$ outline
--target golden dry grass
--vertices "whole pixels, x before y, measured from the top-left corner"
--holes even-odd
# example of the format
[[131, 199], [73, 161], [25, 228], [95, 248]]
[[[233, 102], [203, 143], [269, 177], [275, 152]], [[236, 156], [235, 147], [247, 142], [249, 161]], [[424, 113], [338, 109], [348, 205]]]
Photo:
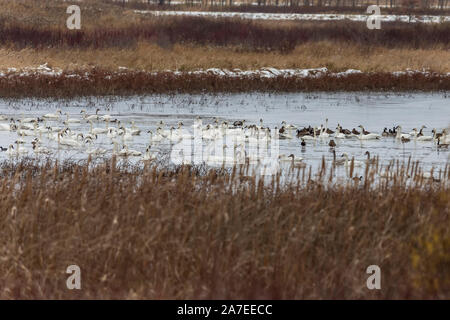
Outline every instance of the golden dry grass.
[[[442, 175], [440, 184], [423, 178], [417, 166], [391, 168], [392, 176], [378, 184], [374, 182], [370, 169], [362, 182], [333, 186], [313, 173], [313, 182], [300, 172], [296, 182], [285, 187], [276, 180], [265, 185], [236, 171], [228, 172], [183, 167], [173, 171], [148, 167], [144, 169], [117, 167], [114, 161], [98, 165], [70, 164], [59, 165], [22, 162], [17, 165], [2, 163], [0, 173], [0, 241], [1, 247], [0, 272], [1, 298], [55, 298], [208, 299], [292, 299], [307, 298], [311, 299], [450, 298], [449, 214], [450, 202], [448, 186], [449, 172]], [[81, 267], [82, 290], [69, 291], [66, 287], [66, 267], [72, 263]], [[371, 291], [366, 288], [366, 267], [379, 264], [382, 272], [382, 289]]]
[[231, 48], [222, 48], [202, 46], [176, 45], [166, 49], [154, 44], [142, 42], [135, 48], [119, 49], [115, 48], [101, 49], [64, 49], [56, 48], [37, 50], [28, 48], [18, 51], [5, 48], [0, 49], [0, 69], [5, 69], [10, 67], [23, 68], [48, 63], [53, 67], [69, 70], [88, 68], [95, 66], [108, 70], [116, 70], [120, 66], [140, 70], [154, 71], [167, 70], [178, 70], [182, 71], [211, 68], [223, 68], [230, 69], [237, 68], [245, 70], [256, 69], [264, 67], [287, 68], [315, 68], [327, 66], [331, 71], [342, 71], [350, 68], [365, 71], [389, 72], [403, 70], [408, 68], [417, 70], [428, 69], [442, 73], [450, 72], [450, 51], [441, 49], [391, 49], [382, 47], [364, 48], [354, 45], [350, 45], [328, 42], [310, 43], [298, 46], [290, 54], [281, 54], [277, 52], [239, 52]]

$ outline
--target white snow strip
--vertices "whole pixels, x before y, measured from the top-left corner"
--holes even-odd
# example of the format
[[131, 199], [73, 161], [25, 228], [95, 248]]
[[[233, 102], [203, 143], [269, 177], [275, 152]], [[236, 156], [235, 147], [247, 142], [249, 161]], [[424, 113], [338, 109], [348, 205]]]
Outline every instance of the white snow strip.
[[[362, 21], [366, 21], [369, 15], [345, 14], [299, 14], [295, 13], [291, 14], [287, 13], [257, 13], [235, 12], [216, 12], [194, 11], [157, 11], [135, 10], [134, 13], [145, 14], [150, 14], [156, 16], [191, 16], [202, 17], [225, 18], [236, 18], [256, 20], [299, 20], [332, 21], [341, 20]], [[424, 15], [420, 16], [410, 15], [380, 15], [381, 22], [393, 22], [391, 21], [430, 23], [435, 23], [450, 22], [450, 16], [442, 16]]]
[[[321, 68], [303, 69], [279, 69], [269, 67], [256, 70], [244, 70], [236, 69], [230, 70], [226, 69], [212, 68], [204, 70], [203, 69], [192, 71], [176, 71], [172, 70], [158, 71], [133, 70], [125, 67], [118, 67], [118, 71], [115, 72], [115, 75], [134, 73], [145, 73], [149, 75], [157, 75], [163, 73], [171, 73], [176, 76], [191, 75], [216, 75], [221, 77], [238, 78], [250, 78], [254, 77], [267, 78], [285, 77], [286, 78], [292, 77], [301, 78], [318, 78], [324, 76], [341, 77], [345, 77], [352, 74], [359, 74], [364, 73], [359, 70], [351, 69], [341, 72], [331, 72], [325, 67]], [[64, 72], [60, 69], [55, 68], [53, 69], [44, 64], [37, 67], [30, 67], [19, 70], [15, 68], [9, 68], [4, 71], [0, 71], [0, 77], [6, 77], [19, 76], [24, 77], [32, 75], [41, 75], [57, 77], [63, 75], [67, 78], [81, 78], [90, 79], [90, 71], [83, 72], [84, 74]], [[393, 75], [398, 76], [407, 75], [411, 76], [420, 74], [428, 76], [438, 75], [444, 77], [450, 77], [450, 72], [445, 74], [441, 74], [424, 70], [413, 70], [407, 69], [403, 71], [392, 72]], [[111, 78], [112, 75], [108, 75], [107, 78]]]

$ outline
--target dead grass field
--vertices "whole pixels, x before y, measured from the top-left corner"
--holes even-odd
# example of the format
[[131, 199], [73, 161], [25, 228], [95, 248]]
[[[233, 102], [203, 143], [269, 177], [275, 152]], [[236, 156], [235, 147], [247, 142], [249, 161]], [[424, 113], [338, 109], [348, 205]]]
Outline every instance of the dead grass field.
[[370, 33], [363, 23], [336, 22], [331, 24], [327, 22], [294, 22], [290, 21], [273, 23], [269, 21], [247, 22], [236, 20], [167, 17], [163, 18], [153, 18], [135, 14], [131, 8], [123, 8], [117, 5], [98, 1], [85, 1], [79, 4], [82, 8], [82, 33], [69, 32], [65, 27], [65, 9], [68, 4], [60, 1], [12, 1], [0, 0], [1, 11], [0, 16], [0, 69], [29, 67], [47, 63], [54, 67], [69, 70], [97, 67], [114, 72], [120, 66], [138, 70], [156, 71], [165, 70], [177, 70], [184, 71], [209, 68], [244, 69], [256, 69], [264, 67], [289, 68], [314, 68], [327, 66], [331, 71], [342, 71], [350, 68], [374, 72], [388, 72], [409, 69], [421, 70], [425, 69], [441, 73], [450, 72], [450, 56], [448, 34], [449, 24], [438, 26], [395, 24], [386, 25], [380, 32]]
[[392, 49], [381, 47], [365, 48], [355, 45], [346, 45], [339, 43], [327, 42], [309, 43], [298, 46], [291, 52], [287, 54], [282, 54], [278, 52], [240, 52], [232, 48], [221, 48], [206, 46], [174, 45], [167, 49], [156, 44], [141, 42], [136, 47], [120, 49], [113, 48], [103, 49], [72, 49], [62, 50], [58, 48], [42, 49], [25, 48], [17, 51], [5, 48], [0, 49], [0, 69], [6, 69], [12, 67], [20, 69], [47, 63], [51, 66], [65, 70], [71, 70], [89, 68], [96, 66], [106, 70], [115, 71], [120, 66], [138, 70], [156, 71], [171, 70], [188, 71], [200, 69], [217, 68], [252, 70], [264, 67], [287, 68], [317, 68], [327, 66], [332, 72], [354, 69], [370, 72], [390, 72], [408, 69], [419, 70], [425, 69], [441, 73], [450, 72], [450, 51], [441, 49]]
[[[450, 299], [450, 232], [449, 225], [450, 191], [442, 183], [450, 179], [449, 172], [441, 174], [441, 184], [423, 178], [415, 165], [392, 168], [393, 176], [374, 185], [370, 169], [361, 184], [352, 181], [340, 186], [331, 186], [326, 179], [300, 172], [296, 183], [284, 187], [277, 179], [266, 185], [244, 176], [239, 170], [228, 172], [185, 167], [174, 170], [147, 168], [117, 167], [113, 160], [95, 166], [82, 164], [42, 165], [25, 161], [16, 165], [2, 163], [0, 173], [0, 227], [1, 237], [0, 282], [2, 299], [46, 299], [50, 298], [125, 299], [380, 299]], [[81, 267], [82, 290], [67, 291], [65, 270], [71, 263]], [[366, 267], [379, 264], [382, 274], [382, 290], [366, 290]], [[407, 187], [407, 173], [414, 182]]]

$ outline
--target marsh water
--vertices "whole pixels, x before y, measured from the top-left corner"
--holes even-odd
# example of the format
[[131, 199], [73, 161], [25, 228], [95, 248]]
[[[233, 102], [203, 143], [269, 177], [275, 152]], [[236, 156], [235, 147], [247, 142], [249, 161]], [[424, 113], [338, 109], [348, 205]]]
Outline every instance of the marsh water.
[[[216, 117], [220, 124], [224, 121], [231, 123], [237, 120], [246, 120], [246, 125], [259, 124], [261, 118], [263, 126], [280, 128], [282, 121], [300, 127], [325, 125], [328, 118], [328, 127], [334, 131], [338, 123], [343, 127], [351, 130], [361, 125], [370, 132], [381, 133], [385, 127], [391, 128], [395, 125], [402, 125], [402, 132], [408, 133], [413, 129], [425, 125], [424, 134], [431, 135], [431, 131], [434, 127], [440, 131], [450, 126], [450, 96], [446, 93], [303, 93], [287, 94], [247, 93], [245, 94], [223, 94], [219, 95], [201, 94], [155, 95], [127, 97], [93, 97], [68, 100], [30, 99], [8, 100], [0, 98], [0, 114], [14, 119], [38, 117], [61, 108], [62, 114], [60, 121], [49, 121], [46, 125], [64, 127], [62, 123], [68, 113], [70, 118], [82, 118], [80, 112], [83, 108], [90, 114], [95, 114], [96, 109], [100, 108], [99, 115], [110, 114], [112, 118], [120, 120], [123, 126], [130, 127], [132, 120], [141, 131], [141, 135], [135, 136], [127, 143], [130, 148], [140, 151], [144, 154], [149, 142], [149, 130], [155, 131], [157, 127], [161, 126], [160, 121], [164, 122], [163, 129], [168, 130], [182, 122], [184, 129], [193, 132], [192, 126], [197, 116], [201, 117], [203, 125], [213, 124]], [[378, 140], [362, 141], [356, 138], [348, 139], [334, 139], [337, 145], [335, 150], [338, 157], [345, 153], [358, 160], [366, 159], [365, 151], [369, 151], [372, 156], [378, 156], [383, 163], [394, 159], [419, 161], [426, 168], [442, 168], [449, 162], [450, 154], [448, 150], [438, 150], [435, 142], [417, 142], [412, 139], [407, 144], [390, 137], [383, 137]], [[293, 139], [280, 140], [279, 153], [303, 158], [308, 166], [317, 167], [323, 158], [332, 159], [333, 155], [328, 145], [330, 139], [318, 139], [314, 141], [308, 141], [304, 148], [300, 148], [300, 140], [294, 137]], [[51, 156], [66, 159], [82, 159], [87, 157], [86, 148], [59, 148], [56, 142], [45, 138], [45, 134], [40, 134], [42, 143], [55, 152]], [[5, 148], [14, 143], [18, 138], [18, 132], [0, 131], [0, 145]], [[107, 150], [105, 157], [111, 156], [113, 147], [111, 140], [102, 133], [93, 144]], [[173, 144], [163, 142], [152, 145], [152, 153], [159, 154], [168, 153]], [[83, 119], [80, 124], [68, 124], [73, 132], [89, 133], [90, 124]], [[32, 152], [31, 143], [35, 136], [22, 137], [25, 143], [22, 148], [29, 150], [28, 156], [37, 156]], [[7, 156], [6, 152], [0, 152], [0, 160], [18, 160]], [[94, 121], [94, 127], [104, 127], [106, 122]]]

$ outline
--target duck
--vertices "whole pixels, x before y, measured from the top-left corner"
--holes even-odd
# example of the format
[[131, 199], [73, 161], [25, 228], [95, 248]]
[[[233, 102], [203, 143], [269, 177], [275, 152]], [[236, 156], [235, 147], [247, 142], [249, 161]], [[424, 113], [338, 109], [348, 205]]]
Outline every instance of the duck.
[[407, 138], [403, 136], [402, 135], [400, 139], [402, 143], [406, 143], [410, 142], [410, 138]]
[[306, 145], [306, 143], [304, 139], [302, 137], [301, 142], [302, 143], [300, 143], [302, 147], [305, 147]]
[[329, 148], [335, 148], [336, 146], [336, 144], [334, 140], [332, 139], [331, 139], [328, 145], [331, 147]]
[[315, 140], [317, 136], [316, 135], [317, 129], [315, 126], [312, 131], [312, 136], [311, 134], [302, 136], [303, 139], [306, 140]]
[[234, 121], [233, 124], [234, 127], [244, 127], [246, 121], [244, 120], [236, 120], [238, 121]]
[[342, 127], [338, 122], [337, 128], [339, 128], [339, 131], [344, 134], [347, 135], [347, 136], [352, 134], [352, 131], [351, 131], [347, 129], [342, 128]]
[[353, 135], [360, 135], [360, 133], [361, 132], [357, 131], [354, 127], [351, 132]]

